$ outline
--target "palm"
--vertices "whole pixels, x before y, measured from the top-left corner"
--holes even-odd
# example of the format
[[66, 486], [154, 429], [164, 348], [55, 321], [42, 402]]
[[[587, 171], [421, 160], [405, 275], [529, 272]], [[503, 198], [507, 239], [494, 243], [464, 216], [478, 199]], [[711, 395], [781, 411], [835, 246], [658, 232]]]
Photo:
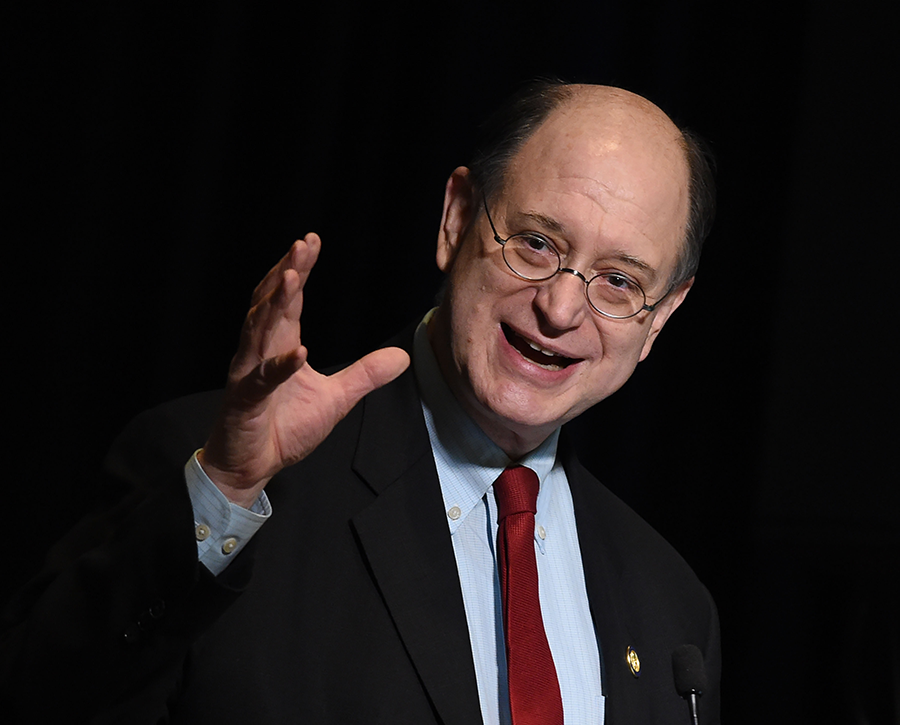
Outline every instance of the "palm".
[[291, 250], [268, 274], [254, 292], [253, 305], [243, 325], [240, 345], [231, 365], [223, 410], [201, 456], [204, 469], [229, 498], [247, 506], [255, 500], [265, 483], [281, 469], [302, 459], [315, 449], [362, 396], [398, 376], [409, 363], [408, 354], [394, 347], [371, 353], [344, 370], [331, 376], [321, 375], [306, 362], [307, 352], [300, 342], [300, 315], [303, 303], [303, 287], [316, 260], [320, 243], [317, 235], [311, 234], [294, 244]]

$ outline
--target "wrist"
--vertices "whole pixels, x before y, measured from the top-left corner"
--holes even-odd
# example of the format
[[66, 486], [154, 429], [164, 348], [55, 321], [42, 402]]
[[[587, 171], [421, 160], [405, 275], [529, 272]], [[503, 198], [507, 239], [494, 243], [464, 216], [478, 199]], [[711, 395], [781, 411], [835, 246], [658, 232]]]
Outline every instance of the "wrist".
[[254, 505], [271, 477], [258, 480], [245, 474], [222, 467], [211, 461], [205, 450], [201, 449], [197, 454], [197, 461], [203, 471], [212, 482], [230, 502], [247, 509], [251, 509]]

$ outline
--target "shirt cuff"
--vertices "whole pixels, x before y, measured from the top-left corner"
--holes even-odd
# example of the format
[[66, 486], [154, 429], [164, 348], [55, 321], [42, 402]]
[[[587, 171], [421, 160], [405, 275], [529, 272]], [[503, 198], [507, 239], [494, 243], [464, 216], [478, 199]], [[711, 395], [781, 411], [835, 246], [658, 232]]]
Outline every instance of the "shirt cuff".
[[229, 501], [202, 469], [197, 456], [198, 450], [185, 465], [185, 478], [193, 509], [199, 561], [216, 576], [222, 572], [271, 515], [272, 510], [265, 492], [261, 493], [259, 498], [249, 510]]

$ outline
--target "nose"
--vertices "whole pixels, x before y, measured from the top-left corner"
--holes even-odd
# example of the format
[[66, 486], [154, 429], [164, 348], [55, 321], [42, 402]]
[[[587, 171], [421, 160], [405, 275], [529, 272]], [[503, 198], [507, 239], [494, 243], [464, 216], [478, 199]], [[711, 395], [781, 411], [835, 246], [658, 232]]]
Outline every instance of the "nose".
[[583, 275], [576, 270], [569, 268], [561, 268], [555, 276], [542, 283], [535, 298], [535, 302], [546, 320], [554, 329], [561, 330], [573, 329], [579, 326], [584, 320], [587, 305], [586, 292], [586, 281]]

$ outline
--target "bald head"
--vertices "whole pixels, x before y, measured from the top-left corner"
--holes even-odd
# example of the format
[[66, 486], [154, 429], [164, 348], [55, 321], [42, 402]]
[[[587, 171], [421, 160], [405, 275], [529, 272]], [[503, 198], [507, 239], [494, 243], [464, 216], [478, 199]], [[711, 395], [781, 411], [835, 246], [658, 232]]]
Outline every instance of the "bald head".
[[697, 268], [703, 243], [711, 226], [715, 203], [714, 184], [706, 153], [693, 135], [678, 128], [664, 112], [647, 99], [623, 89], [606, 86], [541, 82], [530, 86], [497, 111], [485, 125], [482, 142], [470, 167], [474, 186], [490, 200], [501, 191], [510, 173], [522, 166], [521, 152], [541, 147], [552, 137], [559, 143], [586, 142], [581, 147], [593, 152], [618, 152], [620, 158], [630, 158], [641, 175], [642, 184], [677, 183], [686, 193], [684, 217], [680, 225], [679, 258], [670, 281], [674, 287], [693, 276]]
[[689, 169], [683, 149], [681, 133], [662, 111], [642, 97], [620, 89], [595, 86], [573, 86], [570, 95], [551, 112], [509, 162], [504, 194], [509, 190], [509, 179], [534, 179], [549, 193], [559, 181], [590, 199], [601, 211], [620, 210], [650, 238], [678, 250], [684, 239], [688, 216]]
[[564, 113], [582, 113], [594, 117], [598, 123], [623, 132], [629, 127], [636, 131], [656, 133], [669, 142], [680, 143], [681, 131], [661, 109], [644, 97], [624, 89], [608, 86], [581, 84], [572, 84], [561, 86], [566, 91], [558, 96], [558, 100], [547, 116], [555, 112]]

